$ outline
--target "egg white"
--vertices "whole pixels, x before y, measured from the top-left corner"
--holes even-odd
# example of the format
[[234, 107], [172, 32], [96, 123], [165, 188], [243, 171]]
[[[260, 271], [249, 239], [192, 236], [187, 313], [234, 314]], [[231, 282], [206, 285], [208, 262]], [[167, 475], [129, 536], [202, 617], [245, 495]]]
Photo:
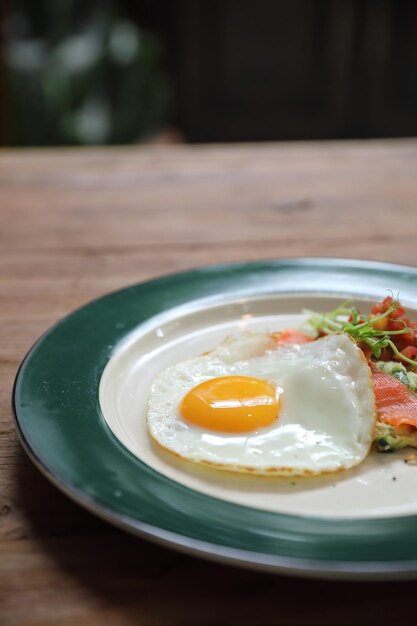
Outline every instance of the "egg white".
[[[152, 385], [148, 408], [148, 430], [154, 440], [162, 447], [183, 459], [231, 471], [266, 475], [305, 476], [344, 470], [355, 466], [365, 459], [371, 446], [376, 419], [376, 408], [370, 369], [361, 351], [347, 334], [331, 335], [306, 344], [278, 347], [272, 335], [265, 333], [246, 333], [240, 337], [230, 338], [211, 352], [174, 365], [161, 372]], [[272, 426], [247, 433], [233, 434], [203, 429], [188, 423], [181, 418], [178, 407], [183, 397], [195, 386], [212, 378], [236, 375], [251, 376], [265, 380], [282, 392], [279, 416]]]

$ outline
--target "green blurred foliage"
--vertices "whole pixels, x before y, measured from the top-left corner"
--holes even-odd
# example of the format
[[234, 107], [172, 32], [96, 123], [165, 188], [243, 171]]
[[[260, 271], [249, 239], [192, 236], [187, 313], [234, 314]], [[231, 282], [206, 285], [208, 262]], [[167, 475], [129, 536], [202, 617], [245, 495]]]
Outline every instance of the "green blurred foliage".
[[6, 113], [6, 142], [10, 145], [62, 145], [117, 144], [131, 143], [147, 139], [165, 127], [169, 119], [170, 83], [163, 66], [163, 50], [160, 43], [152, 34], [143, 31], [119, 13], [111, 2], [101, 2], [93, 6], [74, 0], [56, 0], [56, 2], [15, 2], [5, 24], [5, 43], [3, 53], [3, 64], [5, 71]]

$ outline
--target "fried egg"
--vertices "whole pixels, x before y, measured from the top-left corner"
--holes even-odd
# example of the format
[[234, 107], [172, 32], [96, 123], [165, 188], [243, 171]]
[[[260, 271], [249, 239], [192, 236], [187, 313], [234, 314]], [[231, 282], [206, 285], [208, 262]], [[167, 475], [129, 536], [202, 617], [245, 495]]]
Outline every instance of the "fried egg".
[[370, 370], [362, 352], [347, 334], [330, 335], [303, 345], [278, 346], [275, 335], [264, 333], [246, 333], [238, 337], [232, 337], [210, 352], [169, 367], [158, 375], [151, 388], [147, 419], [149, 433], [160, 446], [183, 459], [225, 470], [262, 475], [307, 476], [349, 469], [363, 461], [370, 450], [376, 419], [375, 401]]

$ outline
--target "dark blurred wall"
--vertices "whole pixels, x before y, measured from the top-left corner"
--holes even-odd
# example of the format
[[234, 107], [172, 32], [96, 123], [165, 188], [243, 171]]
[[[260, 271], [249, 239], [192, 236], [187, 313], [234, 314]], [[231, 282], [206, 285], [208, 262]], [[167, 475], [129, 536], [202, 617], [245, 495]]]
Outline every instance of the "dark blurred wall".
[[293, 0], [286, 2], [263, 0], [229, 0], [209, 1], [181, 1], [181, 15], [177, 22], [177, 60], [176, 73], [178, 122], [191, 141], [210, 141], [402, 136], [417, 135], [417, 2], [413, 0]]
[[[119, 0], [95, 2], [23, 0], [9, 0], [9, 9], [27, 16], [23, 39], [35, 40], [32, 55], [30, 45], [13, 51], [18, 67], [17, 76], [10, 78], [10, 66], [5, 87], [6, 95], [14, 94], [6, 122], [9, 129], [14, 127], [21, 143], [56, 143], [126, 143], [145, 140], [173, 125], [191, 142], [408, 136], [417, 134], [417, 0], [409, 0], [185, 0]], [[89, 65], [82, 51], [89, 52], [88, 36], [102, 46], [95, 62]], [[24, 113], [29, 103], [40, 121], [35, 134]], [[17, 44], [22, 36], [22, 24], [15, 20], [7, 30]], [[87, 71], [74, 76], [76, 63]], [[26, 53], [28, 67], [23, 66]]]

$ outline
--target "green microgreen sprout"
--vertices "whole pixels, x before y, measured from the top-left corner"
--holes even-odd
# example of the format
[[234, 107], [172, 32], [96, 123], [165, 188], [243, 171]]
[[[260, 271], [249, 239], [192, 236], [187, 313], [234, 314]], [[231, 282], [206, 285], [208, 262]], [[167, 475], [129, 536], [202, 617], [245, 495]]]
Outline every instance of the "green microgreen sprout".
[[357, 308], [351, 305], [351, 301], [347, 300], [332, 311], [324, 314], [319, 314], [312, 311], [304, 311], [310, 316], [306, 323], [319, 334], [333, 334], [343, 332], [348, 334], [357, 342], [363, 342], [369, 347], [374, 357], [379, 359], [384, 348], [390, 347], [395, 355], [401, 360], [411, 365], [415, 368], [417, 366], [417, 362], [403, 355], [399, 350], [390, 337], [405, 334], [413, 330], [401, 319], [395, 320], [404, 324], [404, 328], [397, 330], [382, 330], [374, 327], [375, 323], [383, 319], [388, 317], [396, 310], [399, 305], [398, 301], [393, 301], [384, 313], [371, 317], [360, 314]]

